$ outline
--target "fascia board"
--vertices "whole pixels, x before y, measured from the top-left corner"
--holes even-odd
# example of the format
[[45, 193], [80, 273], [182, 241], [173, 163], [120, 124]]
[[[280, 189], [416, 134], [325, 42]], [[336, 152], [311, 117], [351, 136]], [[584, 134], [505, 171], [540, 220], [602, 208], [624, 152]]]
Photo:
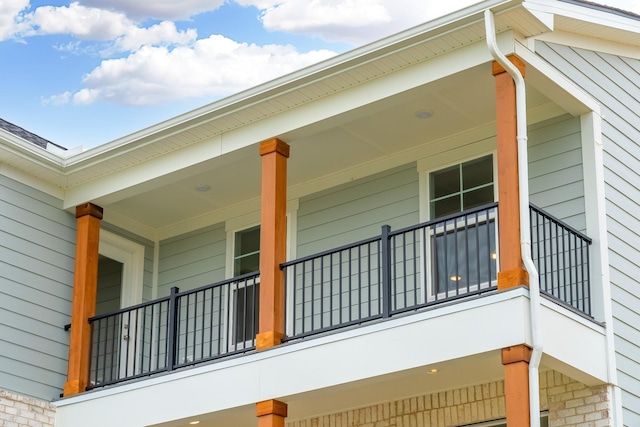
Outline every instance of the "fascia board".
[[0, 128], [0, 148], [17, 156], [34, 162], [47, 169], [62, 173], [64, 168], [64, 159], [59, 156], [20, 138], [13, 134]]
[[[218, 136], [215, 140], [206, 141], [189, 146], [168, 154], [67, 189], [64, 207], [69, 208], [90, 200], [103, 199], [102, 203], [109, 203], [129, 197], [147, 189], [161, 185], [163, 179], [168, 179], [169, 174], [180, 171], [208, 160], [227, 155], [266, 139], [343, 114], [363, 106], [476, 66], [492, 60], [484, 41], [479, 41], [427, 61], [398, 71], [369, 82], [284, 112], [280, 114]], [[513, 31], [507, 31], [498, 35], [498, 43], [504, 52], [510, 53], [514, 51]]]

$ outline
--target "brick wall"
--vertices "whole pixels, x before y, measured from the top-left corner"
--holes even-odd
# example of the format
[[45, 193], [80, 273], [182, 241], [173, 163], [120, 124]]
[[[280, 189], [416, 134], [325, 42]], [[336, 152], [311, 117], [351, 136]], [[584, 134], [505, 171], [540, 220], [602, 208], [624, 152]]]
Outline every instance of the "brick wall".
[[[505, 418], [505, 401], [503, 380], [489, 383], [408, 398], [302, 420], [287, 420], [286, 427], [447, 427]], [[611, 426], [609, 416], [609, 399], [606, 386], [589, 387], [557, 372], [549, 371], [540, 374], [540, 384], [541, 410], [549, 410], [549, 427], [600, 427]]]
[[55, 422], [55, 407], [50, 403], [36, 399], [19, 395], [5, 390], [0, 389], [0, 426], [5, 427], [53, 427]]

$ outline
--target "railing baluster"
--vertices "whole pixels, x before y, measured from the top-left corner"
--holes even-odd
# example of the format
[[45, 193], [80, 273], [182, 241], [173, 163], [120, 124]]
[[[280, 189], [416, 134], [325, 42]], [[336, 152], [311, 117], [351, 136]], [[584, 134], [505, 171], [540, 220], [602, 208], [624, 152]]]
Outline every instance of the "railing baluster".
[[382, 315], [386, 318], [390, 316], [391, 310], [391, 276], [390, 265], [391, 259], [390, 248], [390, 226], [384, 225], [382, 227], [381, 242], [381, 250], [380, 261], [382, 264], [381, 268], [382, 290], [382, 295], [381, 295], [383, 307], [383, 311]]

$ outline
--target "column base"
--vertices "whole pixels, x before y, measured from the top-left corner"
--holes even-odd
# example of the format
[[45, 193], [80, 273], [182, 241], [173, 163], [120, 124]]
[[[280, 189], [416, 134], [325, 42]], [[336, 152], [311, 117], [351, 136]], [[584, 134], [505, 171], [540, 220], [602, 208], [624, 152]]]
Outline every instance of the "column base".
[[525, 286], [529, 286], [529, 278], [528, 274], [524, 269], [520, 268], [510, 270], [502, 271], [498, 272], [497, 278], [498, 280], [498, 289], [507, 289], [523, 285]]
[[266, 331], [268, 332], [263, 332], [256, 335], [256, 350], [263, 350], [277, 346], [281, 344], [284, 337], [283, 333], [275, 331]]
[[80, 381], [78, 380], [71, 380], [73, 381], [69, 381], [65, 382], [63, 390], [63, 396], [66, 397], [73, 395], [78, 394], [84, 391], [84, 390], [80, 385]]

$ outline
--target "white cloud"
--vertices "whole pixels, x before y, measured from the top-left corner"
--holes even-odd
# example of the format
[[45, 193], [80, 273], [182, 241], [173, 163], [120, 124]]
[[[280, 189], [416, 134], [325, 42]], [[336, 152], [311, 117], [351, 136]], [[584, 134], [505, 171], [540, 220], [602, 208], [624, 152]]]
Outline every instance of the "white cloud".
[[80, 0], [84, 4], [102, 9], [119, 11], [134, 19], [140, 19], [151, 18], [169, 20], [182, 20], [187, 19], [199, 13], [207, 11], [213, 11], [224, 4], [224, 0], [132, 0]]
[[477, 2], [479, 0], [428, 0], [424, 1], [408, 0], [284, 0], [280, 1], [270, 0], [236, 0], [240, 5], [254, 6], [262, 10], [261, 19], [266, 30], [317, 36], [328, 41], [346, 42], [355, 45], [367, 43]]
[[80, 43], [75, 42], [54, 46], [57, 49], [83, 53], [100, 51], [105, 57], [120, 52], [134, 51], [145, 45], [178, 45], [192, 43], [197, 37], [197, 32], [194, 28], [179, 32], [174, 22], [164, 21], [147, 28], [141, 27], [121, 12], [114, 12], [90, 7], [86, 7], [75, 2], [67, 6], [56, 7], [50, 6], [39, 7], [32, 13], [25, 15], [23, 23], [28, 25], [28, 29], [23, 29], [21, 36], [49, 35], [62, 34], [71, 35], [85, 41], [95, 41], [104, 42], [104, 46], [101, 50], [94, 47], [83, 48]]
[[85, 88], [73, 94], [73, 102], [77, 104], [89, 104], [99, 101], [107, 101], [131, 105], [153, 105], [184, 98], [219, 97], [231, 94], [320, 61], [334, 55], [332, 51], [322, 50], [300, 53], [290, 46], [271, 45], [259, 46], [253, 44], [239, 43], [219, 35], [215, 35], [208, 38], [199, 40], [192, 46], [183, 46], [172, 48], [146, 46], [125, 58], [105, 60], [83, 79]]
[[0, 41], [11, 38], [21, 27], [21, 18], [20, 13], [29, 6], [29, 0], [2, 0], [0, 3]]
[[66, 92], [46, 98], [42, 99], [41, 102], [43, 106], [52, 105], [56, 106], [60, 106], [68, 103], [72, 97], [72, 93], [68, 91]]

